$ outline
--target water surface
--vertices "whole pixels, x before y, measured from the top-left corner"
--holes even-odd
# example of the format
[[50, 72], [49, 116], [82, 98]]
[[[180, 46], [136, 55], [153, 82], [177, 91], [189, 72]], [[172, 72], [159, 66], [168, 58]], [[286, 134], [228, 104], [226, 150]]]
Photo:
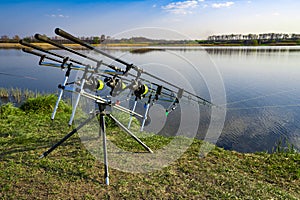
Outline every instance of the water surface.
[[[125, 50], [112, 49], [107, 52], [140, 66], [149, 71], [172, 82], [178, 81], [178, 73], [182, 75], [191, 85], [195, 93], [207, 99], [212, 99], [210, 92], [219, 88], [213, 88], [214, 81], [210, 80], [220, 76], [223, 82], [226, 96], [222, 106], [227, 108], [225, 125], [217, 144], [222, 147], [243, 152], [266, 151], [271, 151], [280, 140], [293, 144], [296, 148], [300, 149], [300, 88], [299, 84], [300, 74], [300, 47], [288, 47], [226, 48], [192, 48], [177, 48], [168, 48], [163, 51], [152, 51], [140, 54], [132, 54]], [[65, 73], [58, 69], [39, 66], [37, 57], [26, 54], [19, 50], [0, 50], [0, 87], [15, 87], [46, 92], [56, 92], [58, 84], [62, 82]], [[210, 111], [200, 106], [201, 116], [199, 126], [198, 137], [203, 138], [208, 127]], [[210, 74], [212, 68], [218, 69], [219, 74]], [[214, 100], [218, 103], [218, 91], [215, 91]], [[98, 55], [100, 60], [104, 58]], [[220, 95], [220, 99], [225, 98]]]

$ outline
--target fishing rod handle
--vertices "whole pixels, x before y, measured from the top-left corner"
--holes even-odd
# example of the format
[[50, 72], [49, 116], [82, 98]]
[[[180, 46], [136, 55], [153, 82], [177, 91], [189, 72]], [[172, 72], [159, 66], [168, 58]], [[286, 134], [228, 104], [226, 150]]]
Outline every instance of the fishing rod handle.
[[61, 36], [67, 39], [69, 39], [69, 40], [81, 45], [91, 50], [93, 50], [94, 47], [87, 43], [83, 41], [68, 33], [59, 28], [56, 28], [55, 31], [56, 34]]
[[70, 40], [87, 48], [91, 50], [93, 50], [109, 58], [127, 66], [127, 67], [129, 66], [135, 68], [135, 66], [115, 57], [100, 50], [96, 48], [90, 44], [81, 40], [67, 32], [59, 28], [56, 28], [55, 31], [56, 34]]

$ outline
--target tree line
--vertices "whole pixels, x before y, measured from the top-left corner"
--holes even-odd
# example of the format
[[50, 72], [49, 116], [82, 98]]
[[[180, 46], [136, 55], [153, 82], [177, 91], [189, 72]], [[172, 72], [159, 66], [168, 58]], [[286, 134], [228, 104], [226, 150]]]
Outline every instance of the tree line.
[[[99, 44], [103, 41], [106, 40], [106, 36], [105, 35], [101, 35], [101, 36], [80, 37], [79, 38], [84, 41], [93, 44]], [[10, 38], [10, 37], [6, 35], [2, 35], [0, 38], [0, 43], [18, 43], [21, 38], [21, 37], [17, 35], [14, 36]], [[50, 39], [56, 42], [61, 43], [72, 43], [72, 42], [62, 37], [58, 36], [53, 36], [55, 37], [50, 37]], [[23, 38], [22, 39], [25, 41], [30, 43], [37, 42], [41, 42], [33, 37], [35, 36], [28, 36]]]
[[300, 45], [300, 34], [296, 34], [294, 33], [290, 34], [282, 33], [263, 33], [261, 34], [233, 34], [213, 35], [209, 36], [206, 40], [196, 40], [198, 44], [203, 45], [228, 45], [226, 46], [235, 45], [255, 46], [262, 45]]
[[[113, 38], [109, 36], [105, 36], [103, 33], [101, 36], [81, 37], [77, 37], [80, 39], [91, 44], [101, 44], [99, 43], [108, 44], [133, 44], [146, 43], [154, 45], [165, 45], [180, 44], [184, 45], [185, 44], [196, 43], [196, 41], [192, 40], [175, 40], [155, 39], [151, 39], [144, 37], [139, 37], [123, 38], [119, 39]], [[18, 43], [21, 38], [17, 35], [13, 36], [15, 37], [10, 38], [6, 35], [4, 35], [0, 37], [0, 43]], [[74, 43], [62, 37], [58, 36], [55, 36], [50, 38], [52, 40], [58, 43], [64, 44], [69, 43]], [[35, 39], [34, 36], [23, 37], [22, 39], [27, 42], [32, 43], [40, 42], [41, 41]]]
[[236, 34], [218, 35], [213, 35], [208, 37], [207, 40], [212, 41], [217, 41], [236, 40], [276, 40], [274, 41], [283, 40], [299, 40], [300, 38], [300, 34], [294, 34], [296, 33], [291, 34], [277, 33], [265, 33], [261, 34], [248, 34], [244, 35], [240, 34]]
[[[137, 37], [117, 39], [107, 36], [103, 34], [99, 36], [81, 37], [77, 37], [81, 40], [92, 44], [109, 43], [116, 44], [120, 44], [124, 43], [131, 44], [146, 43], [154, 45], [165, 45], [180, 44], [182, 45], [199, 43], [197, 44], [231, 44], [254, 45], [259, 45], [276, 43], [280, 43], [280, 42], [288, 44], [296, 44], [300, 45], [300, 34], [268, 33], [264, 33], [262, 34], [233, 34], [213, 35], [209, 36], [206, 40], [171, 40], [159, 39], [159, 40], [142, 37]], [[6, 35], [0, 36], [0, 43], [18, 43], [21, 38], [17, 35], [10, 37]], [[51, 37], [52, 40], [63, 44], [72, 42], [62, 37], [58, 36], [53, 36], [55, 37]], [[28, 42], [40, 42], [32, 36], [28, 36], [23, 38], [22, 39]]]

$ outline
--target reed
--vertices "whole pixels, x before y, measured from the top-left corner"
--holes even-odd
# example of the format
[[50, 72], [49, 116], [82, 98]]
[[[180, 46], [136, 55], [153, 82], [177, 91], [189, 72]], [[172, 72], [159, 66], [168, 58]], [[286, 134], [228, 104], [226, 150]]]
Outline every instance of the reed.
[[9, 91], [5, 88], [0, 88], [0, 98], [8, 98], [9, 96]]
[[36, 93], [28, 89], [26, 89], [23, 91], [23, 95], [25, 99], [32, 98], [36, 96], [35, 94]]
[[3, 99], [7, 99], [9, 101], [7, 102], [16, 103], [18, 104], [23, 102], [30, 98], [36, 98], [41, 96], [45, 93], [42, 93], [37, 90], [34, 91], [27, 89], [13, 88], [7, 89], [9, 88], [0, 88], [0, 97], [3, 101]]
[[22, 90], [18, 88], [11, 88], [11, 95], [15, 101], [16, 103], [20, 103], [22, 99], [21, 100], [22, 96]]

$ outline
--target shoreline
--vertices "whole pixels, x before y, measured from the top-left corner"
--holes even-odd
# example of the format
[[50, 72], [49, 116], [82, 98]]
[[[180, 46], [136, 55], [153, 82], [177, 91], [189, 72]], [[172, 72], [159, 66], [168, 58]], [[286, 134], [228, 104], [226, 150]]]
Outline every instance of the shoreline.
[[[98, 47], [102, 46], [113, 47], [146, 47], [151, 45], [146, 43], [144, 44], [107, 44], [103, 45], [99, 44], [92, 44], [92, 46]], [[0, 49], [16, 49], [29, 48], [18, 43], [0, 43]], [[56, 49], [60, 49], [48, 43], [30, 43], [36, 46], [40, 47], [47, 50]], [[64, 46], [79, 50], [82, 49], [87, 49], [78, 44], [63, 44]]]
[[[294, 44], [284, 44], [278, 43], [280, 44], [265, 45], [251, 46], [251, 45], [223, 44], [164, 44], [160, 45], [149, 43], [141, 43], [137, 44], [127, 43], [120, 43], [116, 44], [91, 44], [96, 47], [102, 47], [100, 46], [107, 47], [133, 47], [131, 48], [140, 47], [162, 46], [169, 47], [180, 47], [178, 46], [186, 47], [278, 47], [285, 46], [296, 47], [296, 46], [300, 47], [300, 45]], [[0, 43], [0, 49], [16, 49], [29, 48], [18, 43]], [[47, 43], [30, 43], [32, 44], [47, 50], [56, 49], [60, 49]], [[87, 49], [78, 44], [63, 44], [67, 47], [73, 48], [74, 49], [81, 50]]]

